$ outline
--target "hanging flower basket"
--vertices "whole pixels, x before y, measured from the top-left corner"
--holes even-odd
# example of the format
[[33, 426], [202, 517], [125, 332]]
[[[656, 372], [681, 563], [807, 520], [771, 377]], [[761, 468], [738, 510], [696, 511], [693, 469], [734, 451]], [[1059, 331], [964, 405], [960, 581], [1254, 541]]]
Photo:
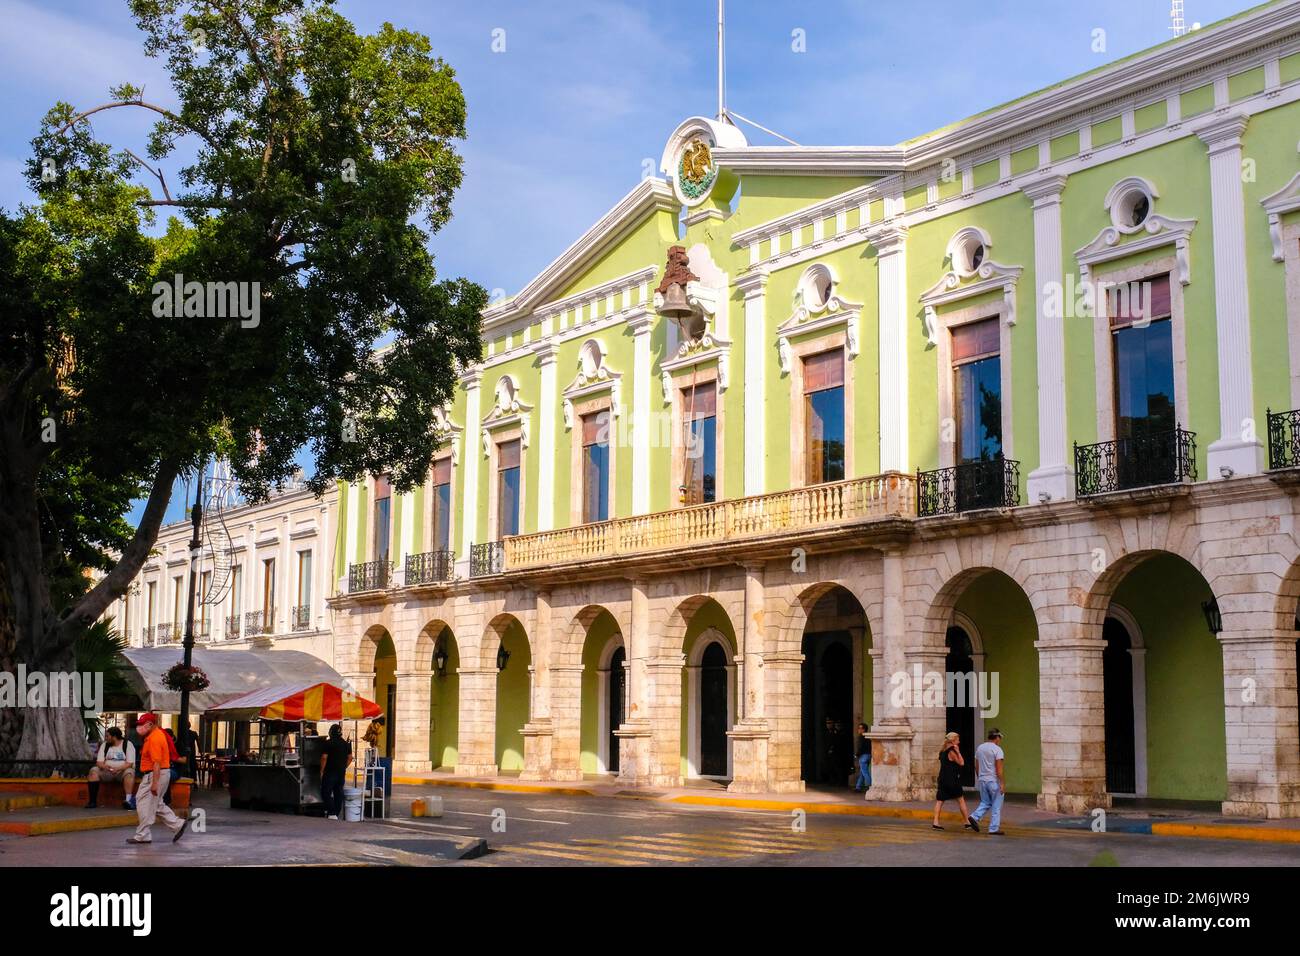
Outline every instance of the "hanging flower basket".
[[170, 690], [178, 692], [197, 692], [206, 689], [210, 684], [210, 680], [202, 669], [195, 666], [187, 666], [182, 663], [178, 663], [162, 674], [164, 686]]

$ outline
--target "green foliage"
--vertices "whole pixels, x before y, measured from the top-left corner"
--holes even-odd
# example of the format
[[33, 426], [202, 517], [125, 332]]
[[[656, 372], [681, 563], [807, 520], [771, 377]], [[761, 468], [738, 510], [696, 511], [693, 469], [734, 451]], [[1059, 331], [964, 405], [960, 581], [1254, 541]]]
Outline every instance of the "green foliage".
[[[99, 620], [84, 630], [76, 640], [74, 650], [77, 670], [81, 672], [100, 673], [104, 675], [104, 697], [106, 701], [125, 698], [132, 692], [125, 678], [127, 664], [122, 652], [128, 647], [128, 640], [119, 633], [110, 620]], [[100, 727], [97, 717], [85, 717], [85, 724], [91, 739], [99, 739]]]

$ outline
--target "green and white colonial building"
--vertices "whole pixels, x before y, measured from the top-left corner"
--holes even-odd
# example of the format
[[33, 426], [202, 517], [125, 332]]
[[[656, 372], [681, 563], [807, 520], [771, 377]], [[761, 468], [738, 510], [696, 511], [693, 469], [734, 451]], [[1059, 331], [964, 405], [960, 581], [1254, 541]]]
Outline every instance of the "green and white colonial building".
[[[485, 352], [437, 423], [447, 439], [423, 488], [398, 496], [382, 477], [339, 489], [331, 606], [335, 668], [395, 713], [391, 748], [398, 770], [562, 781], [613, 773], [628, 787], [667, 787], [709, 777], [742, 792], [790, 792], [848, 780], [854, 725], [870, 724], [877, 800], [931, 798], [941, 738], [951, 728], [969, 749], [995, 723], [1005, 734], [1009, 789], [1073, 813], [1125, 796], [1220, 802], [1228, 815], [1300, 816], [1296, 611], [1300, 584], [1300, 192], [1300, 3], [1280, 1], [895, 146], [752, 146], [728, 119], [689, 117], [666, 139], [661, 178], [645, 178], [524, 288], [483, 313]], [[951, 673], [957, 694], [934, 693]]]

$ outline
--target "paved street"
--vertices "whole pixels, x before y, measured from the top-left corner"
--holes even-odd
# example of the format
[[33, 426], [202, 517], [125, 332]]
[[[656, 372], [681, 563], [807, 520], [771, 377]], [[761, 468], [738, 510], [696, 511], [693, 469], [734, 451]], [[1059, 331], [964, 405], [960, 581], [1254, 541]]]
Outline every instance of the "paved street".
[[[123, 829], [0, 840], [0, 866], [80, 865], [225, 866], [256, 865], [447, 865], [458, 852], [452, 841], [484, 838], [490, 851], [480, 858], [454, 862], [461, 866], [680, 866], [687, 865], [794, 866], [1046, 865], [1051, 866], [1221, 866], [1300, 865], [1300, 845], [1012, 827], [1004, 838], [966, 832], [953, 822], [940, 834], [925, 822], [808, 813], [805, 832], [795, 831], [790, 813], [683, 806], [627, 797], [576, 797], [440, 788], [395, 787], [396, 819], [354, 825], [288, 815], [228, 810], [222, 794], [201, 793], [197, 804], [206, 810], [206, 832], [192, 833], [173, 846], [159, 825], [153, 847], [127, 847]], [[405, 818], [413, 796], [441, 794], [446, 812], [439, 820]]]

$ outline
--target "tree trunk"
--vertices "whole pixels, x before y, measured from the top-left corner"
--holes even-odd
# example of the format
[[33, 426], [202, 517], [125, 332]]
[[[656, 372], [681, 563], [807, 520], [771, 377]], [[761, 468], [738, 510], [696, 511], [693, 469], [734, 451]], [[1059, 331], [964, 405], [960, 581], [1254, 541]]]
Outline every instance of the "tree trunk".
[[[16, 631], [12, 605], [8, 598], [7, 575], [2, 559], [0, 559], [0, 672], [16, 673]], [[0, 762], [12, 759], [18, 750], [22, 727], [21, 712], [16, 708], [0, 708]], [[0, 767], [0, 775], [6, 775], [5, 768]]]

